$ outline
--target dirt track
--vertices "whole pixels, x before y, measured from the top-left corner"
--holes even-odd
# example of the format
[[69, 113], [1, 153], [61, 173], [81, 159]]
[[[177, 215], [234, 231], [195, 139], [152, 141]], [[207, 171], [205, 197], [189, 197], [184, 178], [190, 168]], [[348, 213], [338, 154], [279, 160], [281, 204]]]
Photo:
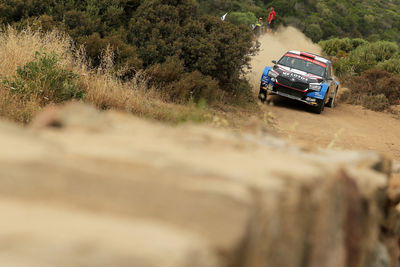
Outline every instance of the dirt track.
[[275, 96], [273, 98], [274, 106], [267, 107], [274, 115], [276, 119], [276, 126], [279, 132], [284, 136], [303, 145], [313, 148], [328, 148], [351, 150], [376, 150], [396, 160], [400, 161], [400, 120], [394, 118], [391, 114], [367, 110], [359, 106], [344, 104], [340, 104], [333, 109], [326, 108], [322, 114], [313, 114], [306, 105], [287, 99]]
[[[274, 96], [273, 101], [275, 105], [268, 108], [275, 116], [276, 126], [277, 130], [284, 136], [303, 145], [313, 148], [328, 148], [347, 149], [376, 150], [396, 160], [400, 160], [400, 120], [394, 119], [391, 114], [371, 111], [358, 106], [342, 104], [332, 109], [326, 107], [322, 115], [313, 114], [305, 105], [292, 100]], [[279, 30], [276, 34], [267, 34], [259, 38], [260, 45], [260, 52], [256, 57], [252, 59], [252, 72], [248, 75], [253, 85], [255, 93], [258, 92], [260, 76], [265, 66], [271, 65], [273, 59], [277, 60], [285, 52], [289, 50], [298, 50], [321, 54], [320, 47], [309, 40], [300, 32], [293, 28], [290, 27]]]

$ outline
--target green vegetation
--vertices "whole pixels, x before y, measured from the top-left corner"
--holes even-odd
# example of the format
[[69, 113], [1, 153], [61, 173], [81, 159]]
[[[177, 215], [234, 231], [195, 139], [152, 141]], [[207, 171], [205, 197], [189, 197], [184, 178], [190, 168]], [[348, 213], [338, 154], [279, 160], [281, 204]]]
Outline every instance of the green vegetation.
[[[204, 12], [220, 16], [228, 11], [232, 12], [227, 16], [227, 20], [235, 23], [248, 24], [247, 19], [242, 19], [238, 20], [237, 17], [250, 18], [252, 13], [256, 18], [261, 17], [266, 18], [269, 12], [268, 8], [274, 6], [277, 13], [277, 23], [284, 25], [292, 25], [301, 30], [309, 37], [316, 42], [336, 37], [342, 37], [363, 38], [370, 41], [384, 40], [389, 41], [400, 42], [400, 15], [399, 10], [400, 4], [399, 0], [386, 1], [382, 0], [353, 1], [339, 0], [260, 0], [254, 1], [246, 0], [242, 1], [238, 0], [221, 0], [217, 1], [211, 0], [198, 0]], [[238, 13], [243, 14], [239, 17]]]
[[[193, 0], [72, 0], [65, 1], [53, 0], [46, 1], [37, 0], [3, 0], [0, 4], [0, 24], [5, 32], [6, 25], [11, 25], [20, 31], [28, 26], [41, 32], [51, 31], [55, 28], [68, 34], [73, 40], [72, 47], [84, 45], [91, 68], [96, 69], [101, 68], [104, 51], [110, 48], [113, 52], [112, 63], [115, 72], [122, 81], [128, 81], [144, 71], [148, 75], [147, 82], [169, 102], [182, 103], [205, 101], [209, 104], [218, 103], [242, 103], [254, 101], [250, 86], [243, 75], [251, 57], [256, 51], [250, 26], [260, 17], [267, 18], [271, 5], [277, 11], [277, 25], [291, 25], [300, 29], [315, 42], [320, 42], [325, 53], [333, 59], [337, 76], [345, 78], [349, 75], [361, 76], [364, 72], [373, 69], [385, 71], [394, 75], [400, 74], [400, 60], [398, 44], [400, 43], [400, 0], [385, 1], [381, 0], [354, 1], [334, 0]], [[3, 86], [21, 89], [34, 86], [23, 74], [23, 69], [27, 70], [35, 66], [23, 65], [14, 78], [8, 77]], [[68, 87], [61, 90], [62, 98], [81, 98], [74, 90], [75, 78], [66, 72], [70, 80]], [[227, 12], [226, 21], [221, 21], [219, 17]], [[46, 60], [51, 61], [52, 54], [46, 54]], [[42, 64], [38, 58], [35, 64]]]
[[380, 69], [395, 73], [396, 73], [398, 68], [396, 64], [399, 59], [399, 48], [397, 44], [393, 42], [385, 41], [370, 42], [360, 39], [351, 39], [347, 38], [343, 39], [334, 38], [326, 41], [322, 41], [319, 43], [325, 54], [333, 58], [334, 62], [335, 72], [337, 76], [342, 77], [348, 75], [358, 75], [367, 70], [372, 69]]
[[351, 39], [347, 38], [341, 39], [335, 38], [325, 41], [319, 43], [323, 49], [324, 53], [331, 57], [334, 62], [334, 66], [336, 75], [341, 78], [344, 85], [350, 89], [341, 96], [342, 101], [353, 104], [358, 104], [370, 109], [378, 111], [386, 109], [391, 105], [400, 105], [400, 77], [399, 73], [400, 53], [398, 45], [394, 42], [384, 41], [370, 42], [360, 39]]
[[[141, 70], [148, 70], [153, 77], [149, 79], [163, 84], [158, 88], [174, 102], [204, 99], [212, 103], [217, 96], [222, 94], [239, 95], [238, 91], [249, 91], [250, 87], [242, 75], [254, 51], [252, 34], [249, 28], [221, 21], [218, 17], [207, 16], [201, 13], [199, 4], [193, 0], [91, 0], [87, 1], [77, 0], [62, 1], [54, 0], [47, 1], [35, 0], [30, 1], [16, 0], [5, 0], [0, 3], [0, 24], [11, 24], [20, 29], [29, 25], [35, 29], [49, 30], [57, 28], [68, 33], [77, 45], [83, 44], [94, 68], [99, 66], [102, 53], [109, 46], [114, 52], [115, 68], [123, 79], [129, 79]], [[171, 65], [177, 68], [169, 74]], [[193, 85], [198, 80], [201, 84]]]
[[16, 73], [12, 78], [6, 78], [3, 82], [4, 87], [11, 93], [22, 99], [30, 99], [34, 96], [43, 106], [48, 103], [60, 103], [72, 99], [81, 99], [84, 95], [85, 91], [79, 88], [79, 76], [70, 70], [65, 69], [60, 63], [59, 56], [53, 52], [52, 54], [41, 53], [37, 52], [33, 61], [27, 63], [25, 66], [17, 68]]
[[[11, 27], [0, 33], [0, 117], [22, 123], [30, 123], [33, 117], [42, 110], [44, 106], [57, 104], [69, 99], [85, 102], [101, 110], [110, 109], [132, 113], [138, 116], [173, 124], [189, 121], [211, 123], [217, 126], [235, 125], [235, 121], [241, 120], [247, 121], [250, 116], [262, 114], [256, 105], [242, 103], [238, 105], [224, 104], [224, 95], [214, 96], [219, 100], [216, 104], [206, 100], [215, 93], [213, 85], [217, 87], [218, 83], [214, 80], [195, 71], [188, 73], [183, 73], [184, 69], [176, 59], [167, 59], [168, 64], [155, 64], [154, 68], [161, 65], [164, 69], [161, 80], [168, 80], [167, 66], [170, 67], [171, 81], [178, 79], [182, 85], [175, 86], [174, 82], [167, 81], [164, 85], [172, 84], [170, 93], [175, 92], [177, 96], [171, 96], [175, 99], [182, 98], [184, 104], [171, 103], [170, 96], [160, 89], [160, 85], [154, 80], [159, 76], [149, 77], [147, 71], [137, 71], [133, 77], [121, 79], [118, 72], [114, 72], [114, 55], [110, 49], [106, 49], [101, 56], [98, 67], [89, 66], [85, 55], [80, 49], [76, 49], [68, 36], [57, 31], [53, 31], [45, 33], [28, 29], [19, 31]], [[225, 118], [228, 114], [236, 114], [227, 124]], [[178, 62], [180, 67], [178, 72], [172, 67]], [[178, 74], [179, 78], [173, 77], [174, 73]]]
[[347, 77], [345, 80], [345, 84], [350, 88], [341, 96], [341, 100], [348, 103], [361, 105], [372, 110], [381, 111], [387, 108], [391, 105], [400, 105], [400, 77], [397, 75], [389, 73], [385, 71], [373, 70], [369, 70], [356, 77]]
[[400, 57], [399, 53], [400, 35], [400, 1], [370, 0], [366, 1], [324, 0], [317, 1], [313, 0], [269, 0], [249, 1], [229, 0], [223, 1], [199, 0], [204, 12], [220, 15], [230, 11], [226, 19], [235, 24], [250, 25], [259, 17], [267, 18], [269, 7], [274, 6], [277, 13], [277, 23], [281, 25], [291, 25], [303, 31], [312, 41], [320, 43], [325, 55], [329, 56], [334, 62], [335, 73], [350, 90], [341, 97], [342, 101], [354, 104], [359, 104], [373, 110], [385, 110], [391, 105], [400, 104], [400, 96], [394, 92], [399, 91], [400, 73]]

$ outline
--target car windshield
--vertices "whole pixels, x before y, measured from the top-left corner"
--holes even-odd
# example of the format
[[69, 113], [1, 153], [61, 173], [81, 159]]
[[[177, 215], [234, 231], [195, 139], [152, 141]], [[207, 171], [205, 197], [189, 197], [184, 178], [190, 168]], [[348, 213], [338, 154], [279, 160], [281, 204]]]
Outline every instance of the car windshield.
[[292, 68], [296, 69], [322, 77], [325, 75], [325, 68], [319, 65], [309, 61], [298, 58], [286, 56], [284, 56], [279, 60], [278, 64]]

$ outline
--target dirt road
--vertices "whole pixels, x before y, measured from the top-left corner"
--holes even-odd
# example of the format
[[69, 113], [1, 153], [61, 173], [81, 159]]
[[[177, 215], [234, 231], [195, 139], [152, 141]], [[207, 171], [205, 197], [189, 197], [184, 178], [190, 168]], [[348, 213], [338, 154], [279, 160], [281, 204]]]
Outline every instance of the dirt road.
[[[343, 104], [338, 105], [335, 109], [326, 108], [322, 115], [312, 114], [305, 105], [292, 100], [274, 96], [273, 101], [275, 105], [267, 108], [274, 114], [278, 132], [294, 141], [311, 148], [326, 148], [347, 149], [376, 150], [396, 160], [400, 160], [400, 120], [394, 119], [391, 114], [371, 111], [358, 106]], [[259, 38], [260, 44], [260, 53], [252, 59], [252, 71], [248, 76], [254, 87], [255, 93], [258, 93], [260, 76], [265, 66], [271, 65], [273, 59], [277, 60], [285, 52], [289, 50], [298, 50], [321, 54], [320, 47], [309, 40], [300, 32], [293, 28], [289, 27], [280, 30], [275, 34], [264, 35]]]
[[311, 112], [307, 106], [292, 100], [274, 96], [273, 98], [274, 106], [267, 107], [274, 115], [278, 132], [291, 140], [311, 148], [327, 148], [351, 150], [376, 150], [396, 160], [400, 161], [400, 120], [394, 118], [391, 114], [367, 110], [359, 106], [344, 104], [340, 104], [333, 109], [326, 108], [322, 114], [315, 114]]

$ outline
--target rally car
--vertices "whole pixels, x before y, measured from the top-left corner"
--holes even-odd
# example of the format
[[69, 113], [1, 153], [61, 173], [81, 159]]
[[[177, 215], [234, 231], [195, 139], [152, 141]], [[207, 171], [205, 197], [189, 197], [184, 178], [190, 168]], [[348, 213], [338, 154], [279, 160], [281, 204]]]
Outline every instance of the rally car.
[[265, 68], [261, 78], [259, 97], [262, 102], [266, 102], [268, 94], [274, 94], [300, 101], [311, 106], [316, 113], [321, 113], [324, 109], [325, 105], [333, 109], [339, 86], [339, 83], [333, 78], [332, 71], [332, 61], [317, 55], [309, 53], [297, 51], [289, 51], [282, 56], [278, 62], [272, 61], [274, 66]]

